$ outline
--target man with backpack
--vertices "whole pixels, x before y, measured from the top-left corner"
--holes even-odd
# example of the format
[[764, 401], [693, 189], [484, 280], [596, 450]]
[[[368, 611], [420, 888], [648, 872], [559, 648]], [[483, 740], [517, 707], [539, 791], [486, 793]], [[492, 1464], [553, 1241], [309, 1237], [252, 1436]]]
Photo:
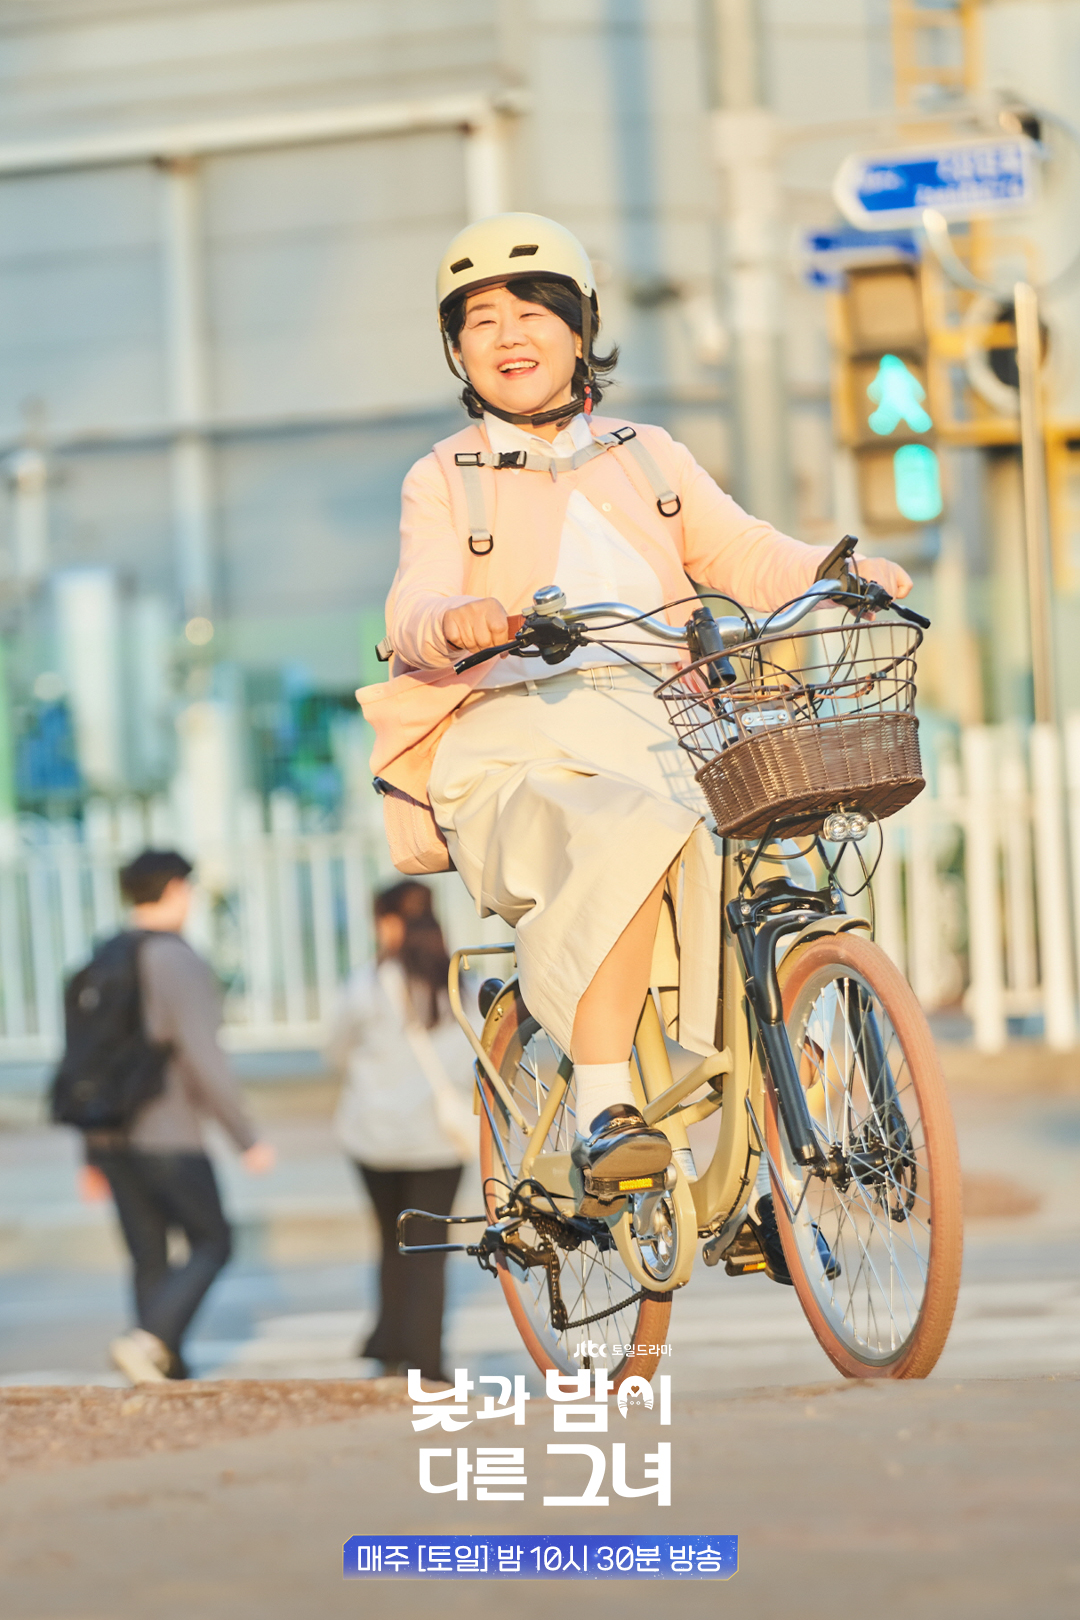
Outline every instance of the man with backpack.
[[[254, 1174], [273, 1168], [274, 1149], [259, 1141], [217, 1038], [220, 1015], [218, 988], [209, 968], [180, 936], [192, 902], [191, 864], [176, 852], [145, 850], [120, 872], [121, 889], [132, 908], [130, 929], [106, 942], [66, 988], [66, 1049], [52, 1086], [52, 1118], [83, 1130], [88, 1164], [107, 1180], [133, 1266], [137, 1327], [112, 1342], [112, 1360], [135, 1384], [188, 1376], [181, 1349], [184, 1332], [213, 1281], [230, 1257], [231, 1235], [201, 1131], [204, 1117], [215, 1118], [238, 1145], [245, 1167]], [[169, 1264], [168, 1234], [182, 1231], [189, 1251], [182, 1264]]]

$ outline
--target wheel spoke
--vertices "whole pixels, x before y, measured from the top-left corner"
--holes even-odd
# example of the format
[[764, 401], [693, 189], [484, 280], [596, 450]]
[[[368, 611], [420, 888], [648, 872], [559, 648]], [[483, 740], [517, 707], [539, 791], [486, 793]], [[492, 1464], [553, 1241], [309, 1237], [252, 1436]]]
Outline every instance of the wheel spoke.
[[[872, 984], [850, 968], [836, 963], [810, 978], [788, 1020], [793, 1050], [798, 1055], [816, 1132], [824, 1147], [838, 1149], [848, 1170], [838, 1180], [820, 1181], [811, 1194], [810, 1177], [784, 1148], [781, 1154], [788, 1194], [797, 1213], [791, 1228], [805, 1274], [839, 1342], [865, 1362], [891, 1360], [917, 1330], [930, 1273], [930, 1178], [924, 1128], [911, 1069], [899, 1035]], [[829, 1279], [825, 1251], [839, 1264], [839, 1275]]]

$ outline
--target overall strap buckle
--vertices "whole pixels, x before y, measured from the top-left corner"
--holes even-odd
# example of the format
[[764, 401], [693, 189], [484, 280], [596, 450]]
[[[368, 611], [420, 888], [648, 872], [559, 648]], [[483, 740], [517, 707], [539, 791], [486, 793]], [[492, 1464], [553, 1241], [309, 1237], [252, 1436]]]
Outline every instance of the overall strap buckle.
[[484, 452], [462, 452], [455, 454], [455, 464], [461, 471], [466, 498], [469, 526], [469, 550], [475, 556], [482, 557], [491, 553], [494, 543], [493, 535], [488, 525], [480, 467], [485, 463]]

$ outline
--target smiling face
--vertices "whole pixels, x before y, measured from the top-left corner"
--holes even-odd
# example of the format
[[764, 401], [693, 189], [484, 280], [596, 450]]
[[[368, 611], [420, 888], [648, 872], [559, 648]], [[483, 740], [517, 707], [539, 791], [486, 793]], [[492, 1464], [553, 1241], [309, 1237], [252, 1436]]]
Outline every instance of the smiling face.
[[[570, 401], [576, 360], [581, 352], [581, 339], [557, 314], [540, 304], [519, 299], [507, 284], [480, 289], [469, 297], [456, 352], [476, 393], [484, 400], [509, 413], [531, 416]], [[556, 422], [535, 430], [552, 439], [558, 428]]]

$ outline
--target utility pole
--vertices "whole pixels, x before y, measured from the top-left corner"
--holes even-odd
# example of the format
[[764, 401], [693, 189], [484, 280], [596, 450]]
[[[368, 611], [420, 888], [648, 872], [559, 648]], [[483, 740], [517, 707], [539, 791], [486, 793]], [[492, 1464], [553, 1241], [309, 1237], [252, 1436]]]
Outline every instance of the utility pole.
[[1037, 293], [1029, 283], [1017, 282], [1014, 295], [1018, 371], [1026, 567], [1034, 699], [1034, 717], [1037, 724], [1053, 724], [1055, 717], [1053, 626], [1050, 592], [1050, 549], [1045, 438], [1041, 381], [1041, 343]]
[[776, 163], [777, 143], [776, 118], [764, 102], [759, 0], [713, 0], [717, 108], [714, 113], [715, 154], [723, 177], [735, 419], [733, 481], [737, 497], [754, 514], [786, 528], [790, 523], [790, 478], [786, 389], [782, 364], [782, 330], [778, 243], [781, 215], [780, 189]]
[[211, 616], [213, 602], [213, 549], [210, 451], [204, 434], [209, 400], [206, 348], [206, 331], [199, 217], [199, 169], [193, 159], [177, 159], [161, 163], [168, 398], [174, 430], [171, 454], [174, 539], [179, 590], [186, 616]]

